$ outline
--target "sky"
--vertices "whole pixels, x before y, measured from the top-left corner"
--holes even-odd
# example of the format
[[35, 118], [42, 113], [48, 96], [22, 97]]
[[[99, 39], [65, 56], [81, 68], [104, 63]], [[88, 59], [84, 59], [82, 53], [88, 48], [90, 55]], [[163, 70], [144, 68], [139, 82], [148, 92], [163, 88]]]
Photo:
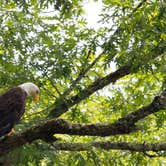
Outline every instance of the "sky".
[[102, 0], [99, 0], [95, 2], [91, 0], [89, 1], [84, 2], [84, 6], [83, 7], [85, 11], [85, 17], [87, 20], [89, 29], [90, 28], [95, 28], [95, 29], [99, 28], [99, 24], [97, 23], [99, 20], [99, 14], [101, 13], [102, 7], [103, 3], [102, 5]]

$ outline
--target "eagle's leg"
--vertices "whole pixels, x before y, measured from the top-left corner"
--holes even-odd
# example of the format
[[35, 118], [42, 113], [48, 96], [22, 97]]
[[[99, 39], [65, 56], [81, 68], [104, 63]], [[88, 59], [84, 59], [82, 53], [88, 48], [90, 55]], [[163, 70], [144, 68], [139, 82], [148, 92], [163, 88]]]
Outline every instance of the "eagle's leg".
[[15, 132], [13, 128], [12, 128], [10, 132], [6, 135], [7, 137], [10, 136], [14, 135]]
[[4, 136], [5, 137], [1, 139], [0, 142], [0, 143], [4, 142], [7, 138], [13, 135], [14, 135], [15, 132], [13, 128], [12, 128], [9, 133], [8, 133]]

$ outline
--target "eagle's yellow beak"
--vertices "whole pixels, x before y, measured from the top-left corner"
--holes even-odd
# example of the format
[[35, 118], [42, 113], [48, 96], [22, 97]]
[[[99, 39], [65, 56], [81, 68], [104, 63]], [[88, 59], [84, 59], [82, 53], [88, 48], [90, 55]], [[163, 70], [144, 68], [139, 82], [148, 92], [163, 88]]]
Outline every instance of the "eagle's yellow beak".
[[39, 94], [35, 93], [33, 96], [33, 99], [36, 104], [39, 100]]

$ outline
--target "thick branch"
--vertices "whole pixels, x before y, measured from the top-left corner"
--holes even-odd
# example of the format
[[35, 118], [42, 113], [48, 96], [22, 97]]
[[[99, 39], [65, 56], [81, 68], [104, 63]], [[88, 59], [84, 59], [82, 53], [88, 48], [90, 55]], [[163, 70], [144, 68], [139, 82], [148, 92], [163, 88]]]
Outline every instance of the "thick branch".
[[125, 117], [120, 119], [114, 123], [112, 124], [104, 124], [100, 123], [92, 124], [82, 124], [70, 123], [64, 120], [60, 119], [47, 121], [46, 123], [37, 126], [29, 129], [22, 133], [10, 137], [0, 143], [0, 155], [2, 155], [12, 150], [13, 149], [25, 144], [33, 142], [34, 140], [41, 139], [45, 140], [50, 138], [55, 134], [62, 134], [79, 135], [86, 136], [84, 135], [95, 136], [107, 136], [119, 134], [126, 134], [136, 130], [135, 124], [134, 123], [141, 119], [145, 118], [145, 117], [158, 111], [166, 108], [166, 90], [159, 96], [155, 97], [151, 104], [147, 106], [141, 108]]
[[166, 149], [166, 143], [138, 143], [120, 142], [112, 142], [109, 141], [105, 142], [99, 142], [81, 143], [59, 143], [57, 142], [53, 144], [53, 146], [55, 149], [56, 150], [75, 151], [85, 151], [95, 149], [93, 148], [108, 150], [126, 150], [138, 152], [155, 151], [153, 152], [165, 151]]
[[157, 112], [162, 109], [166, 109], [166, 88], [161, 94], [160, 96], [156, 96], [152, 102], [151, 104], [150, 102], [150, 104], [135, 111], [122, 118], [121, 118], [115, 122], [118, 124], [121, 124], [132, 125], [139, 121], [139, 120], [143, 119], [149, 115], [154, 113]]
[[30, 143], [37, 139], [48, 140], [55, 134], [62, 134], [79, 135], [86, 136], [84, 135], [95, 136], [104, 136], [120, 134], [124, 133], [128, 133], [134, 130], [134, 127], [132, 126], [126, 128], [126, 126], [119, 126], [116, 124], [103, 124], [99, 123], [93, 124], [82, 124], [70, 123], [66, 121], [61, 119], [56, 119], [58, 120], [52, 120], [48, 121], [45, 123], [35, 127], [31, 128], [20, 134], [15, 135], [7, 138], [0, 143], [0, 156], [5, 154], [14, 149], [27, 143]]
[[[128, 65], [126, 65], [119, 68], [119, 69], [114, 72], [109, 74], [102, 78], [100, 78], [95, 81], [86, 88], [82, 90], [77, 94], [66, 100], [62, 99], [64, 98], [59, 98], [55, 103], [54, 109], [52, 109], [49, 115], [50, 116], [55, 118], [58, 117], [64, 113], [68, 111], [69, 108], [87, 98], [94, 93], [99, 90], [103, 88], [111, 83], [115, 83], [118, 79], [123, 78], [123, 77], [132, 73], [134, 66]], [[164, 53], [164, 52], [165, 51], [158, 46], [155, 48], [154, 48], [152, 52], [155, 53], [152, 57], [153, 57], [152, 60], [160, 56]], [[145, 61], [138, 63], [136, 68], [138, 68], [144, 65], [150, 61], [144, 62]]]
[[55, 103], [55, 108], [51, 111], [50, 116], [56, 117], [60, 117], [59, 116], [69, 110], [67, 109], [71, 107], [76, 104], [77, 104], [81, 101], [85, 99], [98, 90], [101, 89], [107, 85], [111, 83], [114, 83], [119, 79], [127, 75], [131, 72], [131, 67], [129, 66], [124, 66], [122, 67], [116, 71], [102, 78], [97, 79], [95, 82], [90, 85], [85, 89], [81, 91], [76, 95], [67, 100]]

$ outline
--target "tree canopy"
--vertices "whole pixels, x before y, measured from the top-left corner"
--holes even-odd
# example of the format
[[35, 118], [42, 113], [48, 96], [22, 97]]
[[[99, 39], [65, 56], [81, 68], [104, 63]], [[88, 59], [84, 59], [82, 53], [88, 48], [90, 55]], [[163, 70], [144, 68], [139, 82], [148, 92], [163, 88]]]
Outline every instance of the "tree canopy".
[[86, 165], [162, 165], [166, 164], [166, 150], [165, 135], [166, 115], [165, 111], [166, 107], [166, 5], [164, 0], [157, 1], [151, 0], [131, 1], [133, 0], [103, 0], [98, 27], [89, 27], [85, 16], [84, 5], [85, 1], [79, 0], [39, 0], [9, 0], [0, 2], [0, 92], [3, 93], [9, 88], [25, 82], [33, 82], [40, 87], [40, 102], [36, 105], [29, 100], [27, 101], [26, 112], [21, 120], [15, 127], [16, 133], [0, 143], [0, 161], [13, 165], [21, 166], [26, 165], [30, 166], [37, 165], [56, 165], [60, 166], [71, 165], [77, 165], [81, 166]]

